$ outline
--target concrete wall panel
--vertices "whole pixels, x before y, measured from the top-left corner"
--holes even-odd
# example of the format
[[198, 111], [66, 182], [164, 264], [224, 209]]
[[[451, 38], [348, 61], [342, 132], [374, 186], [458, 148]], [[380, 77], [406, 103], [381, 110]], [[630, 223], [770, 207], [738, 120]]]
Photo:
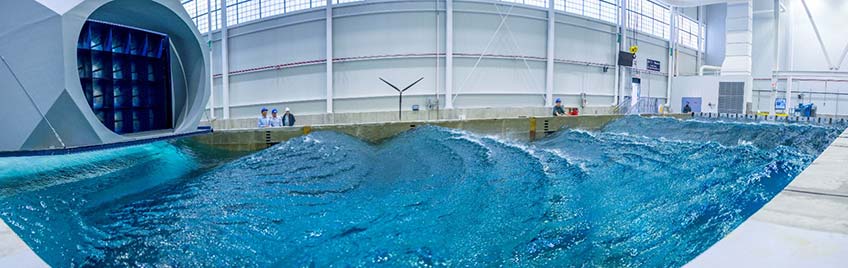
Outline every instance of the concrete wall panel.
[[[345, 3], [334, 7], [333, 53], [335, 59], [333, 80], [335, 113], [374, 111], [391, 111], [396, 109], [396, 93], [377, 79], [382, 77], [400, 86], [422, 77], [426, 79], [409, 91], [403, 108], [408, 110], [413, 103], [423, 107], [435, 92], [440, 92], [440, 104], [444, 105], [445, 58], [432, 55], [445, 52], [444, 4], [410, 1]], [[544, 105], [547, 34], [547, 9], [510, 3], [457, 1], [454, 7], [454, 56], [453, 88], [456, 108], [493, 107], [536, 107]], [[614, 68], [605, 71], [599, 66], [588, 67], [582, 62], [613, 67], [616, 54], [615, 25], [558, 11], [556, 18], [555, 59], [567, 61], [556, 63], [554, 68], [554, 94], [580, 105], [575, 95], [587, 93], [590, 106], [606, 106], [613, 102], [615, 79]], [[237, 71], [241, 68], [260, 68], [299, 61], [324, 60], [324, 9], [315, 9], [260, 20], [230, 27], [230, 71]], [[287, 65], [283, 70], [264, 70], [248, 73], [233, 73], [230, 78], [232, 118], [254, 117], [263, 104], [273, 105], [292, 103], [298, 107], [298, 114], [319, 114], [325, 112], [325, 90], [324, 64]], [[640, 48], [637, 67], [645, 70], [647, 57], [662, 61], [662, 72], [667, 72], [668, 56], [668, 42], [648, 35], [635, 34]], [[665, 97], [665, 75], [642, 74], [650, 96]], [[220, 73], [220, 37], [215, 32], [212, 52], [216, 73]], [[682, 56], [680, 68], [682, 72], [695, 72], [693, 52]], [[216, 116], [221, 114], [221, 78], [215, 78]], [[299, 59], [278, 58], [279, 51], [299, 51]], [[509, 15], [499, 30], [503, 16]], [[308, 45], [308, 50], [299, 50]]]

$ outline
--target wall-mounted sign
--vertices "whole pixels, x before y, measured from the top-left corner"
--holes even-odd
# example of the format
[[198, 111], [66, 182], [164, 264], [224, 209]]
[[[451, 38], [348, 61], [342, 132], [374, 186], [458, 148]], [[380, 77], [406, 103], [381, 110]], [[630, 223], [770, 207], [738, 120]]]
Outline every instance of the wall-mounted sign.
[[[682, 97], [681, 100], [682, 100], [681, 105], [681, 112], [686, 112], [687, 110], [690, 112], [694, 112], [696, 113], [701, 112], [702, 104], [701, 105], [702, 98], [700, 97]], [[689, 109], [686, 109], [686, 106], [689, 106]]]
[[619, 51], [619, 58], [618, 65], [627, 67], [632, 66], [633, 66], [633, 63], [635, 56], [634, 54], [623, 51]]
[[776, 98], [775, 101], [775, 110], [785, 110], [786, 108], [786, 98]]
[[647, 59], [647, 69], [653, 71], [660, 71], [660, 61], [649, 59]]

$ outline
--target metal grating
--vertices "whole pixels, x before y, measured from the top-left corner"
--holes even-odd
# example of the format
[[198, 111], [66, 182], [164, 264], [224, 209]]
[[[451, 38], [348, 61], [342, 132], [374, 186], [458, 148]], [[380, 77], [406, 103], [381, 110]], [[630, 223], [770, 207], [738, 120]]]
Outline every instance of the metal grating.
[[719, 88], [718, 111], [720, 113], [743, 113], [744, 92], [745, 82], [719, 82]]
[[103, 22], [88, 20], [84, 25], [78, 40], [77, 56], [80, 81], [85, 100], [99, 120], [109, 129], [119, 134], [133, 133], [173, 128], [173, 111], [169, 36], [141, 29]]

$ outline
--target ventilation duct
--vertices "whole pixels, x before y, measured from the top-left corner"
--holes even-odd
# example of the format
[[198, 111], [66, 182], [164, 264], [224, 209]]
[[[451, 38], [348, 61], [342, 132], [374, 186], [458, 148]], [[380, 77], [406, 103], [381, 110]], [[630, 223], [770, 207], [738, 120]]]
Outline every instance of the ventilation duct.
[[733, 1], [727, 3], [726, 32], [725, 59], [721, 67], [721, 71], [722, 75], [735, 75], [752, 76], [752, 70], [753, 6], [750, 1]]

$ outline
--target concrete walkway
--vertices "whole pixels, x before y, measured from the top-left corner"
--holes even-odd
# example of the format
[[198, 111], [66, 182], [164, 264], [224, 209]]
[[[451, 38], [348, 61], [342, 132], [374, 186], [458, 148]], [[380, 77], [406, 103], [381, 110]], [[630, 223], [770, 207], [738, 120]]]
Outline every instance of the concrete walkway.
[[848, 130], [846, 130], [805, 170], [772, 200], [739, 227], [688, 264], [687, 267], [847, 267], [848, 259]]
[[0, 220], [0, 267], [19, 267], [23, 268], [36, 267], [50, 267], [45, 263], [8, 227], [3, 220]]

